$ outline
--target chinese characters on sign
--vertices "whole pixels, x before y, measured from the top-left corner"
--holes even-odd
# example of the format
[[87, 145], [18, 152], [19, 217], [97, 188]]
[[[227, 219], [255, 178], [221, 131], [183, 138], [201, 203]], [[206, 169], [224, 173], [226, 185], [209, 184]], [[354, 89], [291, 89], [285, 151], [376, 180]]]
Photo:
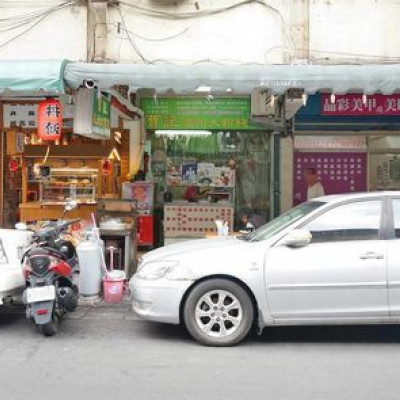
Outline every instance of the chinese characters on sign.
[[396, 116], [400, 115], [400, 94], [386, 95], [377, 94], [364, 96], [360, 94], [336, 95], [334, 103], [331, 100], [331, 96], [323, 94], [321, 97], [322, 104], [321, 115], [330, 116]]
[[367, 147], [366, 138], [362, 136], [298, 136], [294, 138], [294, 148], [298, 150], [307, 150], [322, 149], [327, 150], [331, 149], [354, 150], [362, 150], [366, 151]]
[[230, 129], [243, 130], [260, 129], [249, 124], [250, 106], [250, 97], [242, 97], [240, 98], [216, 98], [212, 101], [209, 101], [205, 98], [159, 98], [155, 100], [152, 98], [145, 98], [141, 100], [141, 107], [145, 114], [145, 125], [147, 129], [166, 129], [164, 130], [176, 129], [180, 130], [193, 129], [228, 130]]
[[53, 99], [47, 99], [39, 103], [38, 110], [38, 134], [41, 139], [46, 140], [57, 140], [61, 137], [62, 121], [62, 106], [59, 100]]
[[104, 94], [100, 92], [95, 91], [93, 98], [93, 104], [92, 127], [92, 131], [96, 134], [104, 136], [104, 138], [109, 138], [110, 134], [110, 128], [111, 110], [110, 101], [109, 97]]
[[304, 176], [304, 170], [307, 168], [315, 168], [319, 177], [319, 179], [324, 189], [325, 194], [336, 194], [365, 191], [366, 189], [366, 152], [339, 153], [323, 152], [296, 152], [294, 158], [294, 177], [293, 184], [294, 206], [307, 200], [307, 186]]
[[12, 104], [4, 104], [3, 109], [3, 126], [6, 128], [20, 127], [21, 128], [37, 128], [37, 111], [38, 107], [37, 104], [18, 104], [14, 103]]

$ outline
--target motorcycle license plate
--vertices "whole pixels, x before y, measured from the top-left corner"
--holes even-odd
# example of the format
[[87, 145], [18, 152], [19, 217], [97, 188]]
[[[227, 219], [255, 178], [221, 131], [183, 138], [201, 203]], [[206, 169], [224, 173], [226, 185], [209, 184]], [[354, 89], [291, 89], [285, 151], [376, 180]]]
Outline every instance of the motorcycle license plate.
[[29, 288], [27, 290], [27, 301], [28, 303], [32, 303], [44, 301], [50, 301], [55, 299], [55, 287], [56, 286], [53, 285], [49, 286], [45, 286], [41, 287]]

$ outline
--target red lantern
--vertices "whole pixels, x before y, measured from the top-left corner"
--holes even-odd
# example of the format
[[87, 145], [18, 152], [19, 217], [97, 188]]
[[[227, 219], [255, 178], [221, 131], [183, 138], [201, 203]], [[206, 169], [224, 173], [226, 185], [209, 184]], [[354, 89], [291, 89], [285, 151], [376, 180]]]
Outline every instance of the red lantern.
[[102, 165], [102, 173], [105, 177], [106, 176], [110, 175], [111, 171], [111, 162], [107, 159], [108, 160], [103, 160]]
[[19, 167], [19, 160], [16, 158], [11, 158], [9, 162], [9, 169], [11, 173], [16, 173], [18, 171]]
[[62, 113], [62, 105], [59, 100], [55, 99], [47, 99], [39, 103], [38, 110], [38, 136], [42, 139], [48, 141], [52, 141], [60, 139], [62, 127], [63, 118]]

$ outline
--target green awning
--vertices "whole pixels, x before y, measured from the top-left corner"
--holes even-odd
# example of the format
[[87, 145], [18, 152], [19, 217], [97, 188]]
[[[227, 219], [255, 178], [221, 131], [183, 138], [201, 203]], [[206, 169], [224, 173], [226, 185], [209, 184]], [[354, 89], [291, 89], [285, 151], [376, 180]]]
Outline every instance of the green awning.
[[37, 92], [41, 91], [50, 92], [64, 92], [64, 71], [68, 62], [64, 60], [8, 60], [6, 61], [0, 61], [0, 93], [15, 92]]

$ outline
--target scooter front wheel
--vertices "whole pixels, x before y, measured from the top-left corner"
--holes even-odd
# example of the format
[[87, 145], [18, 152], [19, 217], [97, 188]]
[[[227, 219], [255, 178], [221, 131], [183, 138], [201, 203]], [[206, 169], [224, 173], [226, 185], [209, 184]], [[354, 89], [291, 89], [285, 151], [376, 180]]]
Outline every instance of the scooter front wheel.
[[60, 323], [59, 319], [53, 312], [53, 315], [51, 321], [45, 324], [41, 325], [40, 326], [42, 332], [44, 336], [48, 337], [53, 336], [58, 332]]

